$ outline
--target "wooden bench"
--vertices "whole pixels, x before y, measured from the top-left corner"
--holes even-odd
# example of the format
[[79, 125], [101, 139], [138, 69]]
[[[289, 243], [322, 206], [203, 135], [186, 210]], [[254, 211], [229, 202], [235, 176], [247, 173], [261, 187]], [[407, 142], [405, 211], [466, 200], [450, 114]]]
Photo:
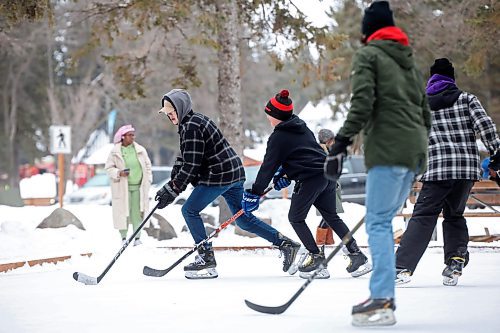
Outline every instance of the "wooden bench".
[[[475, 183], [470, 193], [467, 203], [467, 207], [471, 208], [475, 208], [474, 211], [466, 210], [464, 213], [464, 217], [500, 217], [500, 210], [494, 207], [496, 206], [500, 206], [500, 188], [496, 182], [488, 180], [482, 180]], [[488, 228], [485, 228], [485, 235], [479, 236], [471, 236], [469, 240], [474, 241], [489, 242], [500, 239], [500, 235], [490, 235]], [[411, 203], [415, 204], [419, 193], [422, 187], [422, 182], [415, 182], [411, 190], [408, 198]], [[400, 213], [396, 215], [404, 218], [406, 225], [413, 214], [411, 213]], [[444, 217], [441, 213], [439, 216]], [[398, 234], [399, 238], [402, 236]]]

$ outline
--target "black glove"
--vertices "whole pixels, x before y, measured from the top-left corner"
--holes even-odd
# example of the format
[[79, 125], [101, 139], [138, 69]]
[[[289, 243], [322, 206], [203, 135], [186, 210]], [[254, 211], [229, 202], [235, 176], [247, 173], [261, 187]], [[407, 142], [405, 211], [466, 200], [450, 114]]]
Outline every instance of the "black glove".
[[343, 153], [332, 156], [327, 156], [324, 166], [324, 174], [325, 178], [335, 181], [339, 179], [342, 172], [343, 166], [343, 160], [345, 156]]
[[495, 171], [499, 171], [500, 169], [500, 148], [494, 155], [490, 156], [490, 161], [488, 165], [488, 168], [493, 170]]
[[349, 138], [342, 136], [338, 135], [335, 137], [335, 141], [334, 143], [329, 149], [329, 156], [332, 156], [337, 155], [343, 153], [341, 154], [347, 155], [347, 146], [351, 144], [352, 142]]
[[349, 138], [338, 135], [335, 138], [335, 143], [330, 147], [329, 152], [329, 156], [326, 158], [324, 166], [324, 174], [326, 178], [334, 181], [338, 180], [342, 172], [343, 163], [343, 159], [347, 154], [347, 146], [352, 143]]
[[173, 202], [178, 195], [178, 194], [173, 188], [173, 183], [170, 181], [161, 188], [157, 193], [154, 200], [159, 201], [157, 208], [162, 209]]
[[488, 165], [488, 169], [490, 170], [490, 179], [495, 180], [500, 187], [500, 149], [498, 149], [496, 153], [494, 155], [490, 156], [490, 161]]

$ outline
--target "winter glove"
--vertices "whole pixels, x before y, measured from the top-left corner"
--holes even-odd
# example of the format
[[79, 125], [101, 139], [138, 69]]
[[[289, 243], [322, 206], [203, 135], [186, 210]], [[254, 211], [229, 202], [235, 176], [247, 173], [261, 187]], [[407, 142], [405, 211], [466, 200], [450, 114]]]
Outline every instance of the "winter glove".
[[496, 153], [491, 156], [490, 157], [490, 161], [488, 165], [488, 169], [490, 170], [490, 179], [495, 180], [500, 187], [500, 149], [498, 149]]
[[155, 197], [155, 200], [159, 202], [157, 207], [158, 209], [162, 209], [173, 202], [178, 195], [178, 194], [173, 188], [173, 183], [174, 182], [170, 181], [162, 187], [157, 193]]
[[273, 177], [274, 189], [278, 191], [289, 186], [291, 182], [286, 176], [285, 172], [283, 169], [281, 165], [276, 172]]
[[347, 155], [347, 146], [351, 144], [352, 142], [349, 138], [342, 136], [338, 135], [335, 137], [335, 141], [334, 143], [329, 149], [329, 156], [333, 156], [341, 154]]
[[496, 153], [494, 155], [490, 156], [490, 161], [488, 165], [488, 168], [493, 170], [497, 172], [500, 170], [500, 149], [498, 149]]
[[347, 147], [351, 142], [349, 138], [337, 135], [335, 138], [335, 143], [330, 147], [329, 152], [329, 156], [327, 156], [324, 166], [324, 174], [326, 178], [335, 181], [337, 181], [341, 174], [342, 173], [343, 159], [347, 154]]
[[252, 193], [248, 190], [243, 191], [243, 197], [241, 202], [242, 208], [244, 211], [245, 215], [250, 216], [252, 212], [258, 209], [259, 205], [260, 196], [256, 194]]

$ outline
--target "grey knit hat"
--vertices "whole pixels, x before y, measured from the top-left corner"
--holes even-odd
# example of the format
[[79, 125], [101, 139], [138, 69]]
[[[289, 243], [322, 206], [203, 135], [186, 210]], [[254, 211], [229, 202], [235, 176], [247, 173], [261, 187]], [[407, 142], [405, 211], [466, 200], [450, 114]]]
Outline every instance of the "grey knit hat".
[[327, 143], [327, 141], [334, 139], [335, 135], [334, 134], [331, 130], [327, 129], [321, 129], [318, 133], [318, 139], [320, 143], [325, 144]]

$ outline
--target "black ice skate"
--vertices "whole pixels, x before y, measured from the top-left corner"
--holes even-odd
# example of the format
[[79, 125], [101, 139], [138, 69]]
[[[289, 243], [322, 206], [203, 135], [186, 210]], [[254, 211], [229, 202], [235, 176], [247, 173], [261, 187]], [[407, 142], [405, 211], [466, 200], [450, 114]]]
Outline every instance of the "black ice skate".
[[462, 275], [462, 270], [466, 261], [465, 258], [459, 257], [453, 257], [448, 260], [448, 265], [444, 269], [442, 273], [443, 279], [443, 284], [447, 286], [456, 286], [458, 282], [458, 278]]
[[[279, 233], [279, 238], [281, 242], [279, 246], [279, 250], [280, 250], [283, 257], [283, 271], [288, 272], [292, 265], [299, 250], [301, 246], [300, 244]], [[288, 274], [293, 275], [296, 271]]]
[[405, 284], [410, 282], [412, 273], [409, 270], [400, 268], [396, 268], [396, 273], [395, 284], [396, 286]]
[[316, 277], [318, 279], [326, 279], [330, 277], [330, 275], [327, 269], [323, 264], [325, 260], [324, 249], [324, 245], [318, 254], [308, 253], [303, 262], [299, 266], [298, 270], [300, 271], [299, 275], [301, 278], [308, 279], [316, 270], [321, 268]]
[[199, 254], [195, 258], [194, 262], [185, 266], [184, 269], [185, 273], [185, 277], [189, 279], [204, 279], [217, 278], [218, 274], [215, 268], [216, 266], [216, 262], [213, 251], [210, 247], [210, 249], [202, 247], [198, 250]]
[[346, 268], [347, 272], [351, 274], [352, 277], [358, 277], [366, 274], [372, 271], [372, 265], [368, 262], [368, 258], [361, 252], [357, 252], [353, 253], [346, 254], [350, 261], [349, 265]]
[[356, 241], [352, 240], [347, 246], [343, 248], [344, 255], [349, 259], [349, 263], [345, 270], [353, 277], [359, 277], [368, 273], [372, 271], [372, 265], [368, 262], [368, 258], [363, 254], [357, 245]]
[[369, 299], [362, 303], [357, 305], [352, 308], [352, 325], [360, 327], [371, 326], [385, 326], [394, 325], [396, 321], [394, 314], [395, 308], [394, 299]]

